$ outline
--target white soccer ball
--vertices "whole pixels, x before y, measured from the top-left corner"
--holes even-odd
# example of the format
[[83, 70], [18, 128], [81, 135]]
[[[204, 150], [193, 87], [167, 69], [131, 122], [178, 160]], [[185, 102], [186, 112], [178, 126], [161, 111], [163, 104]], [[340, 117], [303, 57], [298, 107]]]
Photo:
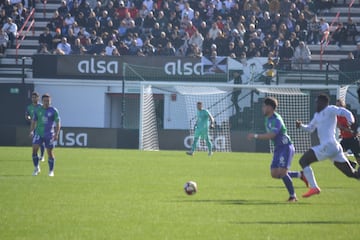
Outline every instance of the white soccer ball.
[[184, 188], [185, 193], [189, 195], [193, 195], [198, 191], [197, 187], [197, 183], [193, 181], [189, 181], [185, 183]]

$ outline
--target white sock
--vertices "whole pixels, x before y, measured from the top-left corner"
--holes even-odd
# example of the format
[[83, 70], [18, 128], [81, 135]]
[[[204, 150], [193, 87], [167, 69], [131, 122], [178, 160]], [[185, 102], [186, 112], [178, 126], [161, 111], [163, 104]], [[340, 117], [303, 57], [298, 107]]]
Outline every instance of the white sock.
[[311, 188], [319, 188], [316, 181], [312, 168], [309, 166], [308, 166], [303, 169], [303, 172], [307, 180], [308, 181]]

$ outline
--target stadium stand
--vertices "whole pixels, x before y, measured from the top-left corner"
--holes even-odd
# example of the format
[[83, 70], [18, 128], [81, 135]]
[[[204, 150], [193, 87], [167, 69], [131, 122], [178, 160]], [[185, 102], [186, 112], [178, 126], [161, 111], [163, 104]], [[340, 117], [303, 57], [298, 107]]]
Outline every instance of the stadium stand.
[[[246, 57], [266, 56], [270, 53], [279, 68], [292, 69], [286, 61], [290, 60], [300, 41], [304, 41], [311, 52], [311, 62], [305, 66], [309, 70], [319, 70], [322, 62], [330, 63], [336, 69], [340, 59], [349, 57], [349, 53], [356, 50], [356, 43], [359, 39], [360, 12], [359, 3], [354, 3], [349, 7], [351, 0], [340, 1], [333, 3], [317, 1], [285, 0], [248, 0], [244, 1], [232, 0], [197, 1], [193, 0], [168, 0], [98, 1], [69, 1], [49, 0], [36, 3], [35, 24], [35, 34], [26, 36], [19, 51], [19, 57], [31, 57], [34, 53], [49, 54], [63, 54], [65, 51], [56, 51], [62, 39], [65, 36], [72, 49], [69, 54], [90, 54], [105, 55], [109, 41], [113, 42], [114, 54], [121, 55], [137, 55], [141, 58], [148, 55], [171, 56], [192, 56], [196, 57], [213, 55], [235, 57], [248, 56]], [[6, 17], [12, 17], [19, 27], [33, 3], [29, 1], [24, 8], [22, 3], [11, 4], [10, 0], [0, 1], [0, 25], [3, 26]], [[2, 67], [1, 75], [6, 69], [19, 69], [19, 63], [15, 61], [16, 53], [14, 48], [8, 47], [0, 60]], [[292, 45], [286, 51], [286, 58], [283, 48], [287, 39]], [[327, 33], [329, 42], [321, 45], [321, 41]], [[27, 58], [24, 63], [31, 68], [31, 58]], [[338, 12], [340, 17], [336, 18]]]

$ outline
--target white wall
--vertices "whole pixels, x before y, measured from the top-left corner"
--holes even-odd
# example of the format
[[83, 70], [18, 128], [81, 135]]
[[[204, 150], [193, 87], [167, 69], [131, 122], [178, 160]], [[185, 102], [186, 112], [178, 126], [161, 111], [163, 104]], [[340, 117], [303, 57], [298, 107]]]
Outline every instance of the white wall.
[[98, 127], [102, 128], [105, 127], [105, 99], [107, 88], [107, 86], [98, 86], [76, 85], [52, 84], [37, 82], [35, 85], [35, 90], [41, 94], [48, 93], [52, 96], [52, 105], [58, 109], [61, 117], [61, 122], [64, 127]]

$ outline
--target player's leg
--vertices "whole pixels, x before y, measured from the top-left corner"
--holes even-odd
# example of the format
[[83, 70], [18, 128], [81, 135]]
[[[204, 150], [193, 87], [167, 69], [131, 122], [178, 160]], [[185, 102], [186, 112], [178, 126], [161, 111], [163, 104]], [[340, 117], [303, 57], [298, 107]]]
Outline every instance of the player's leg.
[[34, 168], [33, 174], [31, 175], [36, 176], [40, 173], [40, 170], [41, 172], [39, 165], [39, 161], [38, 152], [40, 145], [36, 143], [35, 142], [32, 146], [32, 157]]
[[[360, 165], [360, 146], [359, 139], [356, 137], [352, 139], [352, 143], [351, 144], [350, 149], [354, 155], [355, 158], [358, 165]], [[354, 168], [353, 164], [350, 163], [353, 167]]]
[[351, 178], [354, 178], [359, 179], [360, 177], [359, 173], [352, 167], [345, 155], [342, 151], [338, 151], [340, 152], [331, 159], [334, 161], [334, 165], [343, 173], [347, 176]]
[[43, 138], [36, 134], [33, 136], [32, 143], [32, 159], [34, 167], [33, 176], [37, 176], [40, 172], [39, 160], [38, 151], [40, 147], [43, 143]]
[[195, 129], [194, 138], [194, 140], [190, 151], [186, 152], [189, 155], [193, 155], [195, 151], [200, 137], [200, 133], [198, 129]]
[[296, 202], [297, 200], [293, 184], [292, 179], [288, 172], [289, 167], [290, 168], [291, 164], [295, 151], [293, 145], [289, 145], [280, 149], [275, 149], [274, 154], [273, 160], [271, 166], [271, 175], [273, 178], [282, 179], [287, 190], [289, 194], [289, 198], [288, 201], [291, 202]]
[[212, 145], [209, 134], [209, 130], [206, 130], [205, 134], [204, 132], [204, 138], [206, 142], [208, 150], [208, 155], [211, 156], [213, 154], [212, 149]]
[[53, 177], [54, 175], [55, 160], [55, 156], [53, 152], [55, 145], [52, 139], [46, 139], [45, 142], [45, 146], [47, 151], [48, 157], [49, 172], [49, 176]]
[[40, 147], [40, 161], [42, 161], [43, 163], [44, 159], [45, 145], [46, 144], [41, 144]]
[[[320, 189], [317, 183], [315, 178], [314, 173], [310, 165], [311, 164], [318, 161], [318, 159], [315, 153], [316, 150], [312, 149], [309, 149], [308, 151], [303, 154], [299, 161], [300, 164], [303, 169], [303, 173], [309, 184], [310, 188], [308, 192], [302, 195], [304, 197], [309, 197], [315, 194], [319, 194], [320, 193]], [[315, 149], [319, 148], [321, 146], [316, 146]]]
[[[353, 145], [355, 140], [354, 138], [345, 138], [347, 139], [342, 139], [340, 142], [340, 144], [344, 152], [345, 152], [350, 149], [353, 153], [355, 157], [354, 149], [356, 152], [356, 147], [355, 149]], [[356, 168], [356, 163], [352, 161], [351, 162], [348, 158], [349, 162], [353, 168]]]

